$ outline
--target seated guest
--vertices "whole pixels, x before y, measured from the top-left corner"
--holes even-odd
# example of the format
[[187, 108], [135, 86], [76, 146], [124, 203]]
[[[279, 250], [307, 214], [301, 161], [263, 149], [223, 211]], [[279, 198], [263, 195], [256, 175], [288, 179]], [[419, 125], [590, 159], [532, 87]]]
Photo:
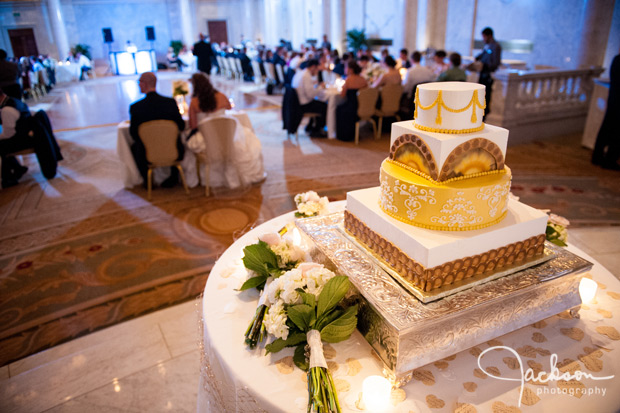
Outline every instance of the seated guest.
[[379, 88], [391, 84], [401, 84], [401, 77], [400, 73], [396, 68], [396, 62], [393, 57], [389, 55], [385, 57], [383, 64], [387, 69], [380, 77], [376, 79], [372, 86], [374, 88]]
[[[131, 147], [132, 152], [138, 169], [146, 186], [148, 166], [145, 148], [138, 134], [138, 128], [143, 123], [154, 120], [173, 120], [177, 125], [180, 133], [185, 127], [185, 123], [179, 111], [177, 104], [174, 99], [160, 95], [156, 91], [157, 76], [151, 72], [145, 72], [140, 76], [139, 81], [140, 91], [146, 95], [143, 99], [133, 103], [130, 107], [130, 134], [134, 142]], [[178, 183], [178, 170], [173, 167], [169, 178], [162, 183], [162, 187], [171, 187]], [[184, 154], [184, 147], [179, 137], [177, 143], [177, 147], [179, 155], [178, 159], [181, 160]]]
[[441, 50], [437, 50], [439, 51], [436, 51], [433, 60], [433, 64], [432, 69], [436, 76], [449, 69], [449, 65], [445, 62], [445, 59], [447, 55], [445, 51]]
[[343, 86], [341, 95], [347, 99], [336, 108], [336, 135], [339, 140], [346, 141], [350, 141], [354, 140], [355, 134], [355, 124], [357, 121], [357, 111], [358, 107], [357, 94], [358, 90], [368, 87], [368, 85], [365, 79], [360, 75], [361, 71], [361, 67], [355, 62], [351, 61], [348, 65], [346, 81]]
[[193, 93], [189, 109], [189, 124], [191, 131], [197, 128], [198, 123], [210, 116], [223, 114], [225, 110], [232, 108], [228, 97], [215, 89], [207, 76], [203, 73], [195, 73], [191, 78], [193, 89]]
[[16, 63], [11, 62], [7, 60], [7, 52], [0, 48], [0, 88], [9, 96], [20, 100], [22, 96], [22, 90], [18, 80], [20, 73], [20, 71]]
[[315, 118], [309, 134], [313, 137], [326, 137], [326, 133], [324, 130], [326, 119], [327, 103], [315, 99], [319, 94], [319, 90], [317, 86], [316, 78], [319, 70], [319, 64], [318, 60], [312, 59], [307, 62], [306, 68], [302, 70], [298, 70], [292, 80], [292, 86], [297, 92], [300, 108], [302, 113], [320, 113], [319, 117]]
[[397, 61], [397, 67], [398, 69], [405, 68], [407, 69], [411, 67], [411, 63], [408, 59], [408, 49], [404, 48], [400, 50], [400, 55], [398, 60]]
[[2, 159], [2, 187], [4, 188], [16, 185], [19, 179], [24, 175], [28, 168], [20, 164], [14, 156], [7, 156], [9, 154], [34, 147], [35, 144], [33, 136], [29, 136], [30, 128], [28, 120], [31, 116], [28, 106], [20, 100], [8, 96], [0, 89], [0, 118], [2, 122], [2, 132], [0, 135], [0, 155]]
[[410, 99], [413, 95], [415, 88], [418, 84], [435, 81], [436, 77], [434, 73], [427, 67], [420, 64], [422, 55], [419, 51], [414, 51], [411, 56], [412, 65], [410, 69], [407, 70], [405, 77], [403, 81], [404, 92]]
[[461, 58], [460, 54], [456, 53], [452, 53], [449, 58], [452, 65], [451, 68], [440, 74], [437, 81], [460, 81], [464, 82], [467, 81], [467, 76], [464, 70], [460, 69], [461, 62]]
[[187, 66], [186, 65], [174, 52], [174, 48], [170, 47], [169, 46], [168, 51], [166, 56], [168, 64], [172, 66], [176, 66], [177, 70], [180, 71], [183, 66]]
[[334, 60], [334, 65], [333, 72], [341, 76], [342, 77], [344, 77], [346, 72], [346, 66], [350, 58], [350, 56], [348, 53], [344, 53], [341, 58], [336, 57]]
[[244, 76], [244, 81], [253, 81], [254, 73], [251, 65], [251, 61], [247, 55], [247, 50], [245, 46], [239, 51], [238, 55], [241, 65]]
[[78, 64], [81, 70], [80, 79], [78, 80], [84, 80], [86, 76], [87, 78], [87, 74], [92, 68], [92, 64], [90, 60], [86, 56], [79, 52], [77, 52], [75, 56], [76, 63]]

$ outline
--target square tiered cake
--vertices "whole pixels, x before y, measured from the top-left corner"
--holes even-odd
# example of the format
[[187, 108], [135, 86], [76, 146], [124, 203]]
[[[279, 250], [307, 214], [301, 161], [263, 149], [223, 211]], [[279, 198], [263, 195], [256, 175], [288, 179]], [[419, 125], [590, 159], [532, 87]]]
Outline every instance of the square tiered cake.
[[483, 85], [457, 82], [419, 84], [416, 94], [415, 120], [393, 124], [389, 157], [381, 164], [380, 187], [347, 193], [345, 229], [387, 264], [414, 288], [427, 292], [475, 276], [491, 276], [507, 266], [543, 255], [547, 215], [509, 198], [511, 171], [504, 163], [508, 136], [507, 129], [482, 124], [485, 90]]

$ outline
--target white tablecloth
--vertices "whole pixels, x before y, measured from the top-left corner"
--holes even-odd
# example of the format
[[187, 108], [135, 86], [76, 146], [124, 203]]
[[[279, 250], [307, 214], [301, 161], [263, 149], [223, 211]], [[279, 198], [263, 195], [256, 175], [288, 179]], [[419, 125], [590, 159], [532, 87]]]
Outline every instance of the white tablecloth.
[[[613, 412], [620, 408], [620, 365], [618, 333], [620, 326], [620, 282], [596, 262], [590, 274], [600, 285], [595, 302], [581, 309], [579, 319], [554, 316], [532, 326], [528, 326], [442, 360], [417, 369], [412, 381], [392, 394], [393, 402], [385, 412], [453, 412], [461, 402], [475, 407], [471, 412], [521, 411], [526, 412]], [[292, 212], [276, 218], [250, 231], [232, 245], [220, 258], [211, 272], [204, 292], [202, 313], [204, 334], [204, 352], [197, 410], [201, 412], [235, 412], [306, 412], [307, 388], [304, 373], [292, 364], [292, 348], [264, 357], [264, 349], [248, 350], [244, 344], [243, 334], [255, 311], [258, 296], [256, 292], [236, 292], [245, 277], [241, 261], [243, 247], [256, 242], [258, 235], [279, 229], [294, 218]], [[478, 370], [477, 357], [480, 352], [497, 344], [517, 349], [531, 349], [521, 358], [525, 369], [532, 368], [550, 372], [550, 353], [557, 353], [559, 362], [571, 360], [583, 371], [598, 377], [616, 375], [612, 380], [596, 381], [584, 377], [580, 381], [593, 393], [576, 396], [557, 394], [559, 388], [555, 380], [547, 386], [527, 384], [520, 410], [516, 410], [519, 398], [520, 382], [504, 381], [490, 377]], [[339, 392], [341, 406], [345, 412], [360, 411], [355, 404], [361, 393], [363, 380], [368, 376], [381, 374], [382, 366], [363, 337], [356, 331], [349, 340], [328, 346], [327, 358]], [[521, 378], [519, 371], [514, 369], [515, 357], [506, 351], [490, 351], [484, 358], [485, 368], [496, 367], [502, 377]], [[344, 208], [344, 201], [330, 204], [332, 211]], [[592, 262], [590, 257], [575, 248], [568, 248]]]
[[79, 80], [81, 72], [81, 68], [79, 64], [75, 63], [69, 63], [65, 62], [61, 65], [60, 61], [56, 67], [56, 72], [55, 74], [57, 83], [62, 83], [74, 81]]
[[320, 99], [327, 102], [327, 108], [326, 121], [328, 132], [328, 138], [332, 139], [336, 139], [336, 109], [339, 104], [345, 99], [340, 96], [340, 89], [333, 87], [331, 88], [326, 88], [321, 91]]
[[[131, 188], [144, 182], [138, 170], [130, 148], [133, 141], [129, 131], [129, 121], [123, 121], [117, 125], [117, 153], [120, 160], [123, 165], [121, 172], [123, 183], [126, 188]], [[194, 187], [198, 185], [198, 178], [196, 166], [196, 159], [193, 153], [186, 147], [184, 159], [181, 164], [184, 172], [188, 187]], [[232, 116], [238, 120], [240, 124], [254, 132], [252, 125], [247, 113], [241, 111], [228, 110], [225, 115]], [[159, 184], [165, 180], [169, 174], [169, 168], [156, 168], [154, 175], [155, 184]], [[185, 134], [183, 134], [183, 143], [185, 143]], [[186, 131], [188, 121], [186, 117]]]

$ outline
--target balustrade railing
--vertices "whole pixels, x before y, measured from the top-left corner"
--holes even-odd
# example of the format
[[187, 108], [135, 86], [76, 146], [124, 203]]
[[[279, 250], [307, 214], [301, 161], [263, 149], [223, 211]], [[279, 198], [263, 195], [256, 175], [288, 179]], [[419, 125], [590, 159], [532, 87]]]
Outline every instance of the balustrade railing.
[[[540, 124], [543, 129], [549, 129], [556, 123], [561, 126], [557, 131], [564, 133], [570, 132], [573, 128], [575, 132], [584, 126], [589, 104], [593, 89], [593, 79], [602, 74], [603, 68], [594, 68], [571, 70], [554, 69], [529, 71], [501, 71], [494, 74], [494, 83], [491, 106], [491, 112], [485, 121], [489, 123], [511, 129], [511, 137], [515, 128], [515, 133], [519, 135], [519, 128]], [[542, 130], [542, 134], [548, 136], [552, 130]]]

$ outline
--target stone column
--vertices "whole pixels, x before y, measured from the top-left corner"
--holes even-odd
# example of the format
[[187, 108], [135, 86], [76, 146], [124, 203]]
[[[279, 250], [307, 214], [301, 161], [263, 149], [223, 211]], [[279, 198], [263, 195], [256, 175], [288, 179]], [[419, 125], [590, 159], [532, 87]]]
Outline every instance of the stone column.
[[584, 0], [582, 21], [579, 33], [580, 34], [579, 43], [576, 59], [576, 67], [602, 66], [605, 57], [605, 53], [613, 15], [612, 11], [614, 7], [614, 0]]
[[346, 0], [330, 0], [331, 14], [330, 42], [332, 43], [332, 48], [337, 48], [341, 56], [347, 48], [346, 45]]
[[51, 23], [53, 30], [58, 52], [58, 59], [63, 60], [67, 58], [70, 52], [70, 48], [64, 20], [60, 2], [60, 0], [48, 0], [48, 6]]
[[191, 16], [191, 11], [190, 4], [189, 0], [179, 0], [180, 14], [182, 33], [183, 39], [183, 44], [190, 48], [191, 48], [197, 38], [195, 39], [194, 35], [193, 30], [194, 25]]
[[403, 43], [402, 41], [403, 47], [408, 49], [410, 53], [416, 50], [416, 26], [417, 18], [418, 0], [403, 0], [401, 10], [403, 10]]

